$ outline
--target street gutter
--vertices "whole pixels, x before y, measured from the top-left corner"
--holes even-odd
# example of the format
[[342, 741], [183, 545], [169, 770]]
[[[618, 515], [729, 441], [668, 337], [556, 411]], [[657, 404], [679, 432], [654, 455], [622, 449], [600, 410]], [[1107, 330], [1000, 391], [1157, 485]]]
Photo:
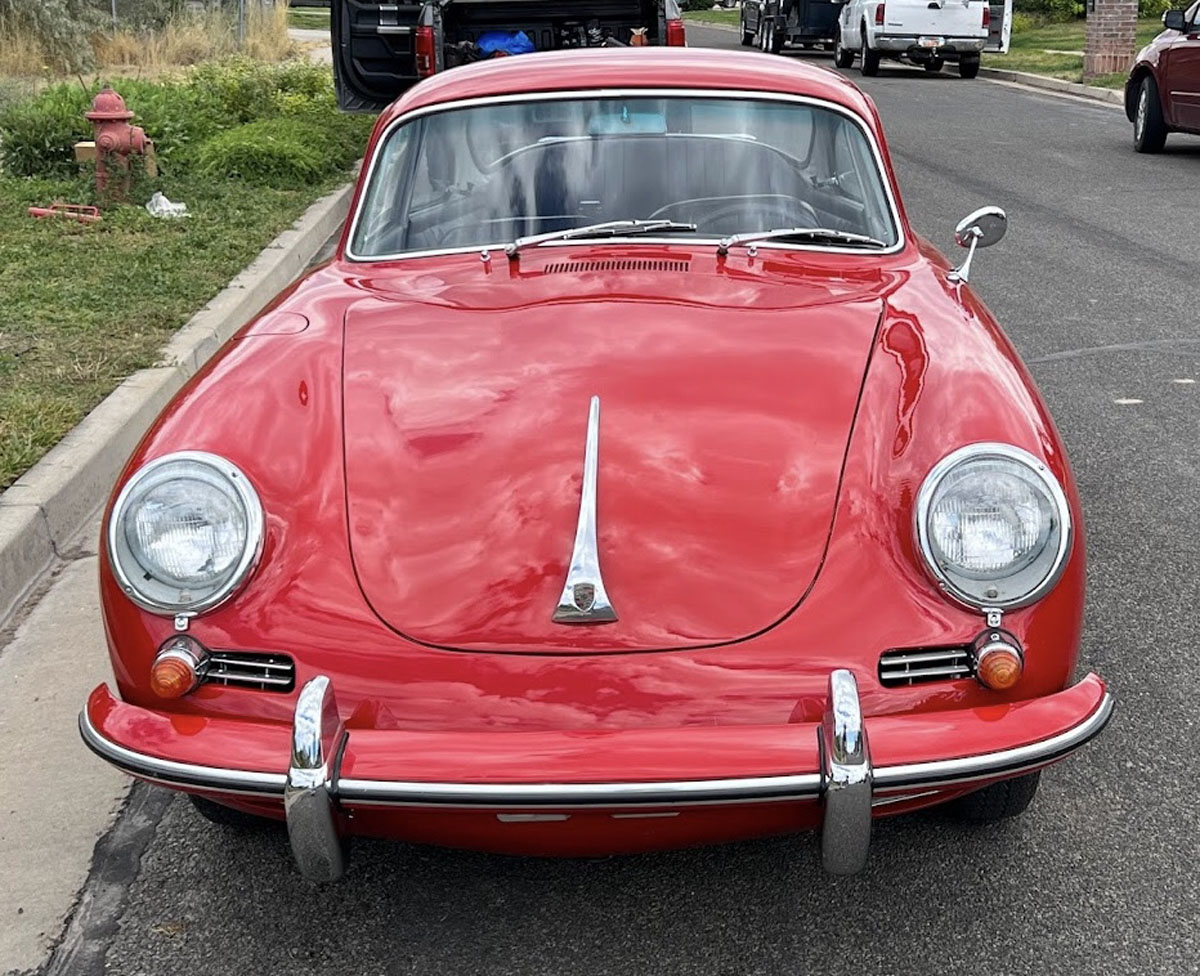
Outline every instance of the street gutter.
[[353, 189], [352, 182], [315, 202], [289, 230], [275, 238], [258, 257], [182, 327], [164, 347], [160, 365], [136, 372], [125, 380], [36, 464], [0, 495], [0, 627], [50, 568], [70, 556], [66, 545], [103, 504], [122, 467], [152, 421], [172, 397], [218, 348], [304, 270], [318, 251], [344, 221]]

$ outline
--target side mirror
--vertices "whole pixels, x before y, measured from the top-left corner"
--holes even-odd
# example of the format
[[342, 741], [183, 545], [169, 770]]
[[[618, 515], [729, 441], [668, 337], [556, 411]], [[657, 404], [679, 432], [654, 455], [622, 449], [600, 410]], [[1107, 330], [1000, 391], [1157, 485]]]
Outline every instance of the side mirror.
[[990, 206], [979, 209], [966, 217], [955, 227], [955, 241], [961, 247], [968, 248], [968, 255], [960, 267], [950, 272], [949, 279], [956, 282], [968, 282], [973, 258], [978, 247], [987, 247], [997, 243], [1004, 237], [1007, 229], [1007, 218], [1005, 212], [998, 207]]
[[1175, 9], [1165, 11], [1162, 17], [1162, 22], [1167, 29], [1183, 33], [1186, 31], [1186, 15], [1185, 10]]

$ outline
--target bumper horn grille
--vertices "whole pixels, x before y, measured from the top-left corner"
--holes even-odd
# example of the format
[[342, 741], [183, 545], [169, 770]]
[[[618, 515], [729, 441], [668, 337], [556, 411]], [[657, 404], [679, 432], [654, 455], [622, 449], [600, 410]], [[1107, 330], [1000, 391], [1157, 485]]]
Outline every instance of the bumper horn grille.
[[914, 648], [888, 650], [881, 655], [879, 662], [879, 675], [882, 685], [891, 687], [905, 686], [932, 681], [942, 681], [970, 677], [973, 673], [973, 663], [968, 649], [964, 647]]
[[208, 657], [204, 679], [206, 683], [251, 688], [263, 691], [290, 692], [295, 686], [295, 664], [289, 657], [282, 655], [226, 651], [210, 651]]

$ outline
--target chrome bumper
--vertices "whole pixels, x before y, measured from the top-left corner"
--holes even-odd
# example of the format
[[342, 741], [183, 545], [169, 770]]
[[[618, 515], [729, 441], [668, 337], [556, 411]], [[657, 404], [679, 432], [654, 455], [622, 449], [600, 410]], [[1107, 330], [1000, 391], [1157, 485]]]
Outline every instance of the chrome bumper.
[[987, 38], [966, 38], [944, 37], [944, 43], [936, 48], [928, 48], [920, 46], [920, 37], [916, 35], [885, 35], [876, 37], [873, 46], [878, 51], [890, 53], [906, 53], [912, 51], [943, 54], [981, 53], [986, 45]]
[[825, 869], [834, 874], [856, 873], [864, 866], [869, 848], [873, 808], [945, 788], [1034, 770], [1074, 752], [1102, 730], [1112, 714], [1112, 698], [1105, 690], [1097, 705], [1085, 718], [1058, 734], [1023, 746], [960, 758], [873, 767], [855, 679], [849, 670], [838, 669], [830, 673], [826, 711], [819, 727], [820, 771], [812, 773], [683, 781], [558, 783], [468, 783], [368, 780], [341, 776], [338, 769], [348, 736], [339, 716], [330, 679], [322, 675], [309, 680], [297, 699], [291, 734], [291, 754], [286, 774], [203, 766], [163, 759], [126, 748], [98, 733], [85, 709], [79, 717], [82, 740], [101, 757], [129, 773], [165, 785], [282, 801], [296, 864], [307, 879], [321, 883], [339, 878], [346, 868], [345, 842], [338, 830], [337, 804], [451, 807], [502, 810], [657, 807], [808, 800], [823, 801], [822, 856]]

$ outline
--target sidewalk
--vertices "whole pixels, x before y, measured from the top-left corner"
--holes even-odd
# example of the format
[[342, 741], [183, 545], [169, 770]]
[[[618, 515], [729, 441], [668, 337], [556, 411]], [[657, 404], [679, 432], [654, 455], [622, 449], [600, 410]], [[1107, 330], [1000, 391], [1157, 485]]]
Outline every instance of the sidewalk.
[[291, 40], [306, 47], [309, 59], [315, 63], [327, 63], [332, 64], [332, 53], [330, 35], [329, 31], [323, 30], [300, 28], [288, 28], [288, 35]]

